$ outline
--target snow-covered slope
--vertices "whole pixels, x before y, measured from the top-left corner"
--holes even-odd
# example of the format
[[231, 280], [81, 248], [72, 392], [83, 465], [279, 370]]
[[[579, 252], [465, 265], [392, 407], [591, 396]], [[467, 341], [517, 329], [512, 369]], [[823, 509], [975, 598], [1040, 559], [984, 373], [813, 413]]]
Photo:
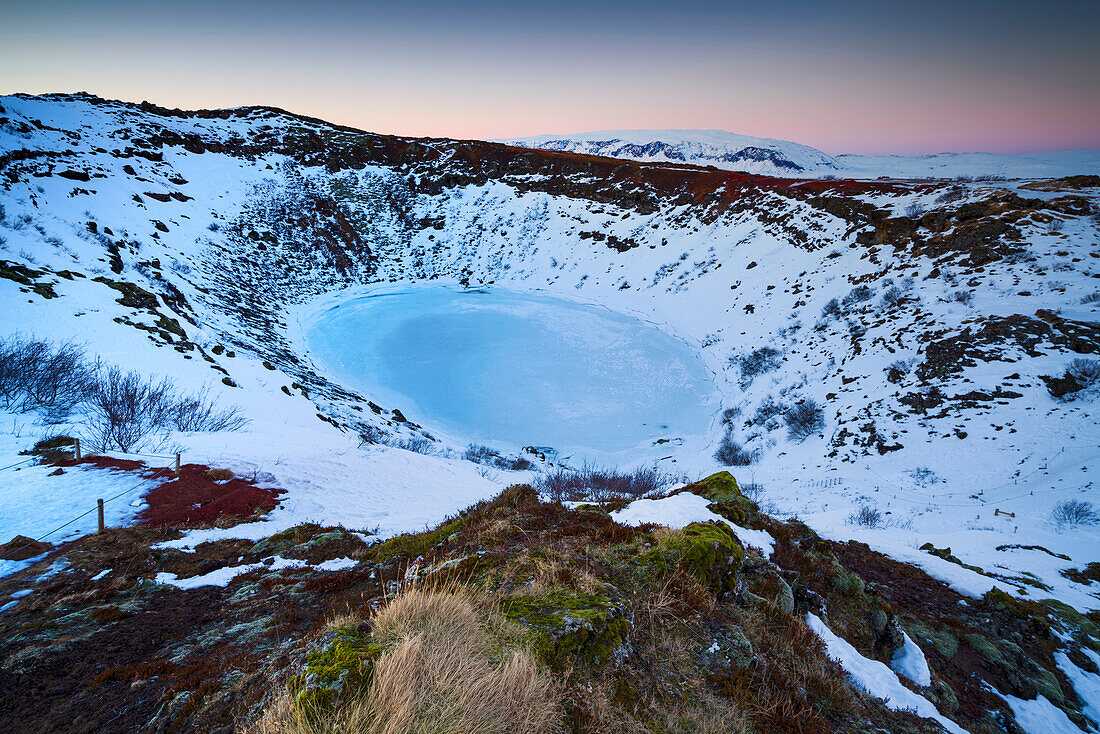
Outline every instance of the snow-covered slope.
[[603, 131], [566, 135], [544, 135], [503, 140], [510, 145], [653, 162], [685, 163], [776, 176], [816, 178], [830, 176], [865, 179], [884, 176], [894, 178], [916, 178], [1001, 177], [1009, 179], [1059, 177], [1100, 173], [1100, 150], [1073, 150], [1031, 154], [945, 153], [917, 156], [844, 154], [833, 156], [811, 147], [788, 141], [753, 137], [717, 130], [631, 130], [627, 131]]
[[626, 131], [601, 131], [562, 136], [544, 135], [500, 141], [511, 145], [654, 162], [686, 163], [775, 176], [817, 176], [839, 171], [844, 167], [830, 156], [811, 147], [787, 141], [741, 135], [719, 130], [630, 130]]
[[[271, 519], [277, 528], [304, 519], [350, 522], [388, 534], [432, 522], [522, 476], [462, 462], [463, 438], [442, 435], [428, 416], [338, 383], [299, 344], [300, 319], [345, 291], [418, 283], [490, 285], [598, 304], [648, 320], [695, 345], [714, 374], [723, 409], [701, 432], [706, 440], [662, 443], [660, 467], [702, 477], [720, 466], [712, 455], [726, 436], [756, 462], [732, 468], [740, 479], [765, 487], [762, 501], [776, 513], [794, 513], [830, 538], [853, 538], [914, 563], [972, 595], [998, 585], [1021, 594], [1050, 594], [1082, 608], [1100, 607], [1095, 590], [1060, 573], [1100, 559], [1100, 536], [1094, 526], [1056, 527], [1050, 511], [1064, 499], [1094, 500], [1100, 430], [1089, 391], [1071, 400], [1053, 398], [1044, 378], [1059, 377], [1074, 358], [1094, 359], [1098, 350], [1097, 181], [908, 183], [792, 180], [513, 148], [495, 144], [373, 135], [266, 109], [186, 113], [77, 96], [0, 98], [0, 337], [16, 331], [81, 342], [106, 361], [168, 375], [187, 388], [207, 387], [225, 403], [239, 405], [254, 422], [247, 433], [173, 436], [191, 459], [269, 473], [289, 494]], [[809, 399], [822, 406], [824, 423], [804, 438], [790, 435], [783, 414]], [[883, 512], [876, 527], [854, 526], [848, 516], [864, 504]], [[926, 543], [943, 547], [984, 574], [916, 549]], [[1072, 561], [1026, 549], [1038, 544]], [[54, 429], [20, 425], [23, 436]], [[501, 436], [501, 450], [520, 449]]]

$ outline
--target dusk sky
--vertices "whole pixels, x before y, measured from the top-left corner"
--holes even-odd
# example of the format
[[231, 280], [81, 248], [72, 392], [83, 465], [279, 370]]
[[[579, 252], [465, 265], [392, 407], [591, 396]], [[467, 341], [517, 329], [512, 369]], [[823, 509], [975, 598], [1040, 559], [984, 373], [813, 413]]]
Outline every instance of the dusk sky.
[[376, 132], [466, 138], [488, 138], [632, 128], [713, 128], [801, 142], [831, 153], [926, 153], [946, 151], [1032, 152], [1100, 146], [1100, 2], [882, 2], [596, 2], [519, 3], [479, 0], [465, 3], [247, 2], [76, 2], [0, 0], [0, 92], [88, 91], [106, 97], [188, 108], [267, 104]]

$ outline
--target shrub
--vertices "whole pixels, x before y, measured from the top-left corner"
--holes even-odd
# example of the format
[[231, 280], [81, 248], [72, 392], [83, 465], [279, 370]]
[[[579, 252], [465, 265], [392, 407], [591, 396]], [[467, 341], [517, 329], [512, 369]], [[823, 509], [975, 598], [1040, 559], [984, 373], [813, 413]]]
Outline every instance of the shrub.
[[236, 408], [218, 409], [215, 402], [208, 398], [208, 393], [205, 389], [196, 395], [179, 398], [168, 412], [168, 423], [176, 430], [183, 432], [207, 432], [234, 431], [244, 427], [248, 422]]
[[154, 382], [133, 371], [125, 372], [118, 367], [112, 366], [101, 370], [89, 400], [91, 443], [96, 452], [116, 449], [125, 452], [141, 444], [155, 432], [169, 424], [176, 401], [172, 384], [166, 379]]
[[960, 289], [953, 292], [953, 300], [964, 305], [970, 305], [973, 298], [973, 291], [965, 290]]
[[1059, 527], [1066, 526], [1094, 525], [1100, 522], [1100, 518], [1094, 510], [1092, 503], [1080, 500], [1065, 500], [1056, 505], [1051, 515], [1052, 519]]
[[1074, 378], [1078, 383], [1087, 388], [1100, 382], [1100, 360], [1093, 360], [1081, 358], [1076, 358], [1070, 362], [1066, 370], [1066, 375]]
[[62, 416], [66, 415], [87, 399], [94, 386], [94, 369], [87, 364], [82, 348], [70, 343], [53, 346], [48, 342], [15, 336], [0, 341], [0, 404], [18, 413], [44, 409], [55, 415]]
[[883, 294], [881, 301], [882, 306], [889, 308], [895, 307], [902, 302], [905, 296], [904, 292], [899, 286], [890, 286]]
[[722, 423], [727, 426], [732, 424], [735, 419], [740, 416], [742, 409], [738, 405], [724, 410], [722, 414]]
[[535, 465], [527, 459], [521, 456], [504, 456], [495, 450], [483, 445], [469, 444], [463, 455], [464, 459], [478, 464], [491, 466], [508, 471], [522, 471], [534, 469]]
[[1048, 231], [1051, 233], [1057, 233], [1062, 231], [1064, 227], [1064, 221], [1060, 219], [1052, 219], [1048, 225]]
[[640, 467], [628, 472], [594, 466], [586, 463], [578, 470], [560, 467], [539, 477], [534, 483], [534, 488], [542, 495], [555, 502], [588, 500], [599, 501], [641, 498], [655, 495], [677, 479], [652, 467]]
[[845, 305], [869, 301], [873, 296], [873, 290], [868, 286], [864, 285], [860, 285], [855, 287], [847, 294], [843, 300]]
[[841, 306], [839, 300], [836, 298], [832, 298], [824, 306], [821, 313], [822, 317], [839, 316], [842, 312]]
[[737, 365], [741, 373], [740, 384], [746, 388], [758, 375], [777, 369], [781, 363], [781, 352], [770, 346], [763, 346], [744, 355], [730, 358], [730, 362]]
[[925, 213], [925, 206], [917, 201], [908, 205], [905, 210], [905, 216], [914, 219], [918, 218]]
[[789, 438], [800, 442], [821, 431], [824, 426], [823, 409], [812, 399], [807, 398], [800, 403], [790, 407], [784, 415], [784, 420], [787, 425]]
[[787, 411], [787, 406], [776, 400], [773, 396], [767, 395], [757, 408], [752, 419], [748, 422], [752, 425], [765, 425], [774, 417], [782, 414]]
[[858, 510], [849, 515], [848, 519], [849, 523], [865, 527], [875, 528], [881, 526], [884, 521], [883, 513], [876, 507], [869, 505], [861, 505]]
[[1081, 298], [1080, 303], [1083, 304], [1087, 304], [1100, 303], [1100, 291], [1096, 291]]
[[399, 436], [391, 437], [385, 441], [386, 445], [425, 455], [431, 455], [435, 453], [435, 443], [430, 439], [421, 435], [415, 434], [407, 438], [403, 438]]
[[727, 466], [747, 466], [753, 464], [756, 458], [754, 453], [745, 449], [727, 433], [723, 438], [713, 456], [715, 460]]

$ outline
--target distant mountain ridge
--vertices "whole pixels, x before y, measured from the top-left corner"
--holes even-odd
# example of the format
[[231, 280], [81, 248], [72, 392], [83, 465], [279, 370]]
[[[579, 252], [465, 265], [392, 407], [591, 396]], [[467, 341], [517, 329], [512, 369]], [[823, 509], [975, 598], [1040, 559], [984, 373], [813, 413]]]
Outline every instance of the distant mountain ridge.
[[688, 163], [776, 176], [819, 176], [829, 172], [839, 172], [845, 167], [831, 156], [811, 147], [788, 141], [742, 135], [718, 130], [631, 130], [627, 131], [602, 131], [564, 136], [546, 135], [499, 141], [518, 146], [622, 158], [650, 162]]
[[1100, 150], [1072, 150], [1027, 154], [1001, 154], [977, 152], [957, 153], [950, 152], [916, 156], [845, 154], [833, 156], [815, 148], [791, 141], [749, 136], [718, 130], [626, 130], [622, 131], [600, 131], [567, 135], [545, 135], [499, 140], [515, 146], [620, 158], [649, 162], [685, 163], [780, 177], [809, 177], [840, 176], [850, 178], [876, 178], [882, 176], [897, 178], [946, 178], [992, 176], [1010, 178], [1055, 177], [1082, 174], [1100, 174]]

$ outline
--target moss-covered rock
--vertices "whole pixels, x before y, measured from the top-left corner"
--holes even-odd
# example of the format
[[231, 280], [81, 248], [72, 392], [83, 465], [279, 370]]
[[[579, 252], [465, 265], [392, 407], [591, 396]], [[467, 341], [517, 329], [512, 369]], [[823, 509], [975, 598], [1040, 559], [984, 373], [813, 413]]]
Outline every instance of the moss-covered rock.
[[721, 596], [726, 596], [736, 590], [737, 576], [744, 558], [744, 549], [731, 529], [723, 523], [717, 522], [691, 523], [681, 530], [670, 534], [646, 556], [649, 562], [672, 561], [701, 584]]
[[750, 515], [758, 510], [757, 505], [742, 495], [736, 479], [727, 470], [711, 475], [698, 482], [689, 485], [678, 491], [694, 493], [707, 499], [712, 503], [707, 507], [713, 512], [736, 524], [743, 524]]
[[297, 706], [305, 712], [314, 712], [331, 705], [346, 692], [362, 690], [369, 683], [374, 661], [384, 649], [381, 645], [373, 644], [368, 633], [356, 627], [341, 627], [332, 631], [327, 642], [316, 651], [307, 656], [304, 670], [290, 680], [290, 688]]
[[513, 595], [504, 605], [504, 617], [528, 628], [530, 641], [534, 650], [543, 661], [560, 671], [582, 662], [592, 666], [605, 663], [626, 646], [632, 626], [632, 612], [626, 604], [618, 600], [618, 595], [612, 587], [606, 586], [593, 593], [561, 588]]

